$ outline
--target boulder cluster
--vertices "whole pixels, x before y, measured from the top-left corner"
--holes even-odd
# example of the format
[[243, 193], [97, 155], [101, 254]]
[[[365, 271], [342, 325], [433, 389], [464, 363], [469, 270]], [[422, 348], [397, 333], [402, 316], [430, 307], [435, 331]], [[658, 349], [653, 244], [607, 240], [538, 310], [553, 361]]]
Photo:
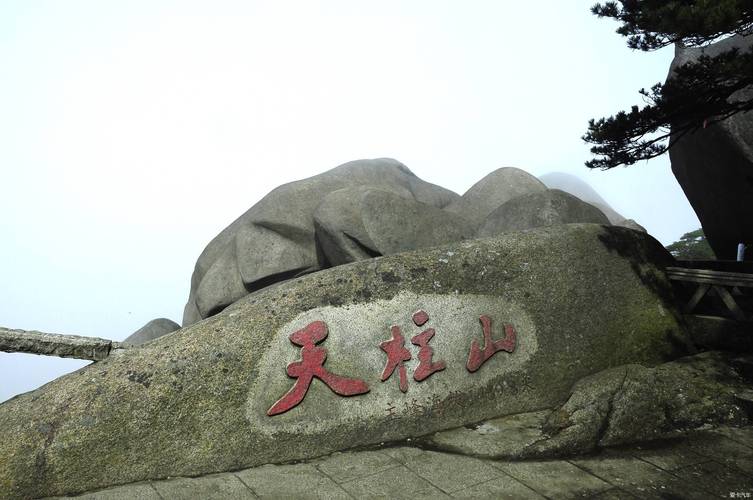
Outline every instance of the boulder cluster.
[[375, 159], [350, 162], [316, 176], [282, 185], [271, 192], [216, 236], [203, 251], [196, 264], [191, 283], [190, 295], [184, 311], [183, 327], [215, 314], [246, 295], [283, 281], [316, 271], [365, 259], [481, 237], [493, 237], [503, 233], [559, 224], [580, 223], [615, 224], [639, 230], [643, 228], [619, 215], [584, 182], [569, 174], [552, 174], [541, 180], [517, 168], [508, 167], [495, 170], [476, 183], [463, 196], [419, 179], [403, 163], [390, 159]]
[[276, 188], [212, 240], [197, 261], [183, 327], [163, 318], [148, 323], [102, 360], [0, 405], [0, 498], [68, 495], [116, 485], [176, 476], [196, 476], [268, 464], [304, 460], [355, 447], [371, 447], [402, 442], [487, 458], [543, 458], [588, 453], [605, 446], [669, 437], [716, 424], [749, 425], [748, 390], [753, 358], [733, 358], [717, 353], [696, 355], [664, 269], [675, 261], [660, 243], [620, 215], [578, 178], [557, 173], [540, 180], [516, 168], [499, 168], [460, 195], [423, 181], [392, 159], [354, 161], [319, 175]]

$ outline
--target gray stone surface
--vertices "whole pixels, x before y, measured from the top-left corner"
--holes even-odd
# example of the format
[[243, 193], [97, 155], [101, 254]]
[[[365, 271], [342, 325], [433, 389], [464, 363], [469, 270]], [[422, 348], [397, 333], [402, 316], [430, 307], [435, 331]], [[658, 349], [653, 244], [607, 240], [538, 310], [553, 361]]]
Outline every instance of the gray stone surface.
[[[82, 500], [163, 500], [161, 496], [157, 493], [153, 484], [132, 484], [84, 494], [77, 497]], [[57, 497], [57, 500], [62, 500], [69, 497]]]
[[[649, 448], [645, 445], [608, 450], [577, 460], [524, 461], [520, 462], [484, 460], [402, 446], [338, 453], [302, 464], [261, 467], [195, 478], [180, 478], [127, 485], [77, 497], [110, 499], [157, 498], [156, 491], [164, 498], [182, 498], [183, 493], [192, 489], [195, 498], [378, 498], [401, 499], [428, 498], [518, 499], [551, 499], [585, 498], [602, 500], [649, 499], [686, 499], [731, 498], [730, 493], [753, 493], [753, 476], [739, 467], [747, 458], [727, 436], [732, 435], [746, 441], [753, 435], [753, 427], [738, 428], [722, 427], [716, 430], [698, 433], [689, 438], [652, 442]], [[700, 446], [699, 453], [688, 459], [692, 442]], [[714, 457], [727, 456], [730, 460], [721, 463]], [[657, 458], [661, 464], [650, 463]]]
[[422, 445], [441, 450], [471, 456], [486, 458], [520, 458], [530, 456], [529, 451], [532, 445], [548, 437], [543, 430], [551, 409], [535, 412], [516, 414], [440, 432], [421, 438], [417, 441]]
[[217, 474], [196, 478], [179, 478], [166, 480], [152, 483], [154, 488], [162, 499], [179, 500], [192, 500], [196, 499], [209, 500], [231, 499], [250, 500], [258, 498], [235, 474]]
[[173, 332], [179, 329], [180, 325], [167, 318], [158, 318], [150, 321], [132, 334], [123, 341], [124, 344], [139, 345]]
[[533, 193], [546, 191], [546, 186], [535, 177], [520, 169], [512, 167], [503, 167], [492, 172], [476, 183], [470, 188], [458, 199], [448, 205], [446, 210], [459, 215], [470, 221], [474, 228], [478, 228], [490, 213], [505, 203], [517, 197]]
[[282, 498], [296, 498], [329, 500], [350, 499], [351, 497], [343, 488], [326, 475], [321, 472], [312, 464], [297, 464], [280, 466], [269, 465], [237, 472], [236, 476], [258, 497], [263, 499]]
[[709, 493], [700, 485], [685, 481], [678, 477], [635, 457], [628, 454], [607, 452], [595, 457], [570, 461], [580, 468], [623, 490], [628, 492], [638, 498], [680, 498], [692, 500], [708, 498]]
[[736, 399], [736, 394], [748, 387], [748, 382], [732, 368], [728, 356], [721, 353], [707, 352], [651, 368], [635, 365], [614, 368], [588, 377], [577, 383], [569, 400], [549, 417], [545, 430], [552, 438], [535, 443], [528, 451], [534, 453], [571, 455], [590, 451], [597, 447], [662, 438], [705, 426], [725, 424], [741, 425], [749, 423], [749, 416]]
[[563, 191], [552, 189], [541, 192], [533, 193], [517, 197], [503, 204], [489, 214], [484, 220], [478, 231], [478, 236], [483, 237], [493, 236], [507, 232], [517, 231], [559, 224], [584, 223], [609, 224], [607, 217], [597, 208]]
[[[446, 451], [484, 458], [546, 458], [554, 456], [569, 456], [592, 452], [595, 448], [666, 438], [694, 429], [725, 424], [742, 425], [749, 423], [750, 415], [736, 400], [740, 393], [749, 387], [749, 383], [734, 369], [735, 361], [725, 354], [708, 352], [650, 368], [634, 365], [611, 368], [577, 382], [570, 398], [562, 407], [552, 410], [511, 415], [433, 434], [419, 439], [420, 444]], [[688, 461], [681, 465], [692, 463], [694, 452], [688, 451]], [[682, 456], [673, 450], [672, 458]]]
[[495, 464], [498, 468], [532, 489], [549, 498], [565, 499], [572, 498], [586, 497], [611, 488], [609, 483], [597, 477], [566, 461], [526, 461], [524, 462], [509, 462]]
[[[610, 226], [569, 224], [410, 252], [340, 266], [294, 280], [238, 302], [217, 316], [99, 362], [0, 405], [0, 496], [42, 496], [89, 490], [122, 483], [172, 476], [192, 476], [325, 455], [335, 450], [402, 439], [506, 415], [551, 407], [566, 400], [575, 381], [606, 368], [632, 362], [654, 364], [676, 356], [683, 329], [671, 306], [671, 287], [662, 269], [672, 259], [658, 242], [643, 234]], [[317, 320], [327, 322], [328, 336], [317, 347], [326, 350], [326, 370], [341, 376], [359, 379], [368, 385], [368, 394], [344, 398], [337, 395], [321, 380], [314, 378], [302, 402], [287, 412], [269, 417], [269, 408], [297, 383], [286, 374], [286, 365], [301, 359], [301, 351], [289, 338]], [[481, 315], [492, 318], [491, 339], [502, 340], [507, 323], [515, 329], [517, 336], [514, 352], [497, 352], [472, 374], [466, 367], [471, 345], [482, 343]], [[400, 391], [396, 373], [384, 382], [380, 379], [387, 359], [379, 344], [389, 340], [392, 325], [401, 327], [411, 358], [406, 364], [409, 380], [406, 394]], [[446, 362], [445, 369], [418, 383], [415, 379], [419, 350], [409, 339], [428, 328], [436, 329], [430, 344], [434, 362]], [[419, 329], [410, 318], [419, 308], [429, 313], [429, 322]]]
[[708, 461], [709, 458], [693, 450], [686, 441], [680, 438], [668, 440], [657, 440], [645, 443], [641, 443], [636, 445], [631, 448], [632, 455], [661, 469], [667, 471], [671, 471], [699, 463]]
[[623, 227], [641, 232], [648, 232], [645, 228], [632, 219], [623, 219], [613, 224], [618, 226]]
[[[753, 243], [753, 213], [750, 209], [753, 201], [753, 112], [736, 115], [720, 123], [712, 124], [678, 140], [669, 151], [673, 172], [703, 226], [704, 232], [718, 259], [735, 259], [738, 242]], [[734, 47], [749, 51], [753, 43], [753, 36], [744, 37], [736, 36], [721, 41], [704, 48], [678, 48], [670, 69], [670, 78], [676, 68], [685, 63], [696, 59], [703, 54], [713, 56]], [[733, 98], [750, 96], [753, 90], [749, 87]], [[748, 259], [753, 258], [753, 252], [748, 252]]]
[[363, 186], [334, 191], [325, 197], [314, 213], [316, 238], [328, 266], [339, 265], [370, 258], [439, 245], [472, 238], [474, 233], [468, 222], [461, 217], [436, 207], [369, 186]]
[[604, 198], [585, 181], [576, 175], [562, 172], [552, 172], [538, 177], [549, 189], [557, 189], [568, 193], [587, 203], [596, 207], [608, 217], [610, 224], [617, 225], [622, 225], [621, 222], [626, 220], [626, 218], [614, 210]]
[[349, 482], [342, 485], [353, 498], [379, 498], [388, 499], [399, 498], [422, 499], [448, 499], [450, 496], [421, 476], [404, 466], [400, 466], [395, 468]]
[[396, 195], [435, 207], [442, 208], [458, 198], [457, 194], [419, 179], [404, 165], [393, 159], [374, 159], [353, 161], [312, 177], [279, 186], [267, 195], [216, 236], [206, 247], [197, 261], [191, 281], [191, 291], [184, 312], [183, 325], [187, 326], [212, 315], [249, 293], [273, 283], [323, 269], [316, 250], [313, 214], [323, 198], [333, 191], [349, 187], [370, 186], [386, 190]]
[[102, 360], [109, 356], [111, 349], [118, 345], [110, 340], [93, 337], [85, 337], [73, 335], [65, 335], [0, 327], [0, 351], [14, 353], [23, 353], [89, 360], [96, 361]]
[[459, 491], [498, 477], [502, 475], [499, 470], [489, 463], [479, 461], [474, 458], [422, 450], [408, 447], [385, 450], [390, 456], [407, 467], [416, 474], [426, 479], [432, 484], [449, 494]]
[[369, 476], [397, 467], [400, 463], [383, 450], [375, 451], [362, 451], [357, 453], [349, 452], [337, 452], [316, 463], [317, 468], [323, 473], [333, 480], [338, 483], [342, 483]]
[[508, 475], [502, 475], [481, 483], [462, 490], [456, 491], [452, 493], [452, 498], [479, 499], [510, 500], [543, 500], [546, 498], [529, 487]]

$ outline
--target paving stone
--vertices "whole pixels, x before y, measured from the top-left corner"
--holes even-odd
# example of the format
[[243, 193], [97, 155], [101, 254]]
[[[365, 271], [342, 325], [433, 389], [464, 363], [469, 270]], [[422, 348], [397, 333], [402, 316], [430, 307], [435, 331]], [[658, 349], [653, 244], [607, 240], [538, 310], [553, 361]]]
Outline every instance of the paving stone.
[[639, 498], [625, 491], [618, 488], [611, 488], [611, 489], [600, 492], [592, 496], [588, 497], [588, 500], [630, 500]]
[[739, 458], [735, 459], [732, 465], [739, 470], [749, 475], [753, 476], [753, 457], [749, 458]]
[[419, 499], [451, 498], [442, 491], [404, 466], [400, 466], [369, 476], [353, 480], [342, 484], [343, 488], [356, 498], [361, 499], [377, 498], [394, 499], [402, 498]]
[[698, 494], [698, 489], [694, 486], [679, 480], [674, 476], [647, 462], [623, 452], [606, 451], [593, 458], [573, 460], [571, 462], [615, 486], [640, 498], [672, 498], [672, 496], [688, 499], [705, 499], [709, 494]]
[[590, 458], [571, 460], [570, 462], [582, 468], [604, 480], [618, 487], [633, 485], [648, 485], [654, 483], [660, 484], [672, 478], [668, 473], [653, 465], [633, 456], [623, 453], [617, 453], [606, 451], [597, 456]]
[[423, 449], [412, 447], [396, 447], [392, 448], [384, 448], [383, 452], [404, 465], [409, 464], [418, 459], [423, 455], [424, 451]]
[[544, 498], [590, 498], [596, 500], [632, 499], [675, 499], [742, 498], [749, 493], [753, 499], [753, 448], [749, 447], [753, 429], [728, 427], [675, 440], [666, 440], [605, 450], [599, 455], [566, 461], [561, 460], [512, 462], [491, 461], [425, 450], [409, 446], [369, 451], [336, 453], [315, 462], [281, 466], [267, 465], [235, 473], [216, 474], [199, 478], [182, 478], [121, 486], [76, 497], [88, 500], [145, 500], [203, 498], [382, 498], [449, 498], [448, 493], [457, 498], [539, 499]]
[[736, 493], [745, 492], [753, 494], [753, 478], [749, 477], [722, 464], [713, 461], [692, 465], [674, 472], [682, 481], [692, 484], [695, 488], [705, 490], [717, 497], [730, 498], [730, 493]]
[[631, 485], [621, 488], [623, 492], [633, 495], [627, 498], [637, 498], [643, 500], [673, 500], [677, 499], [688, 500], [708, 500], [711, 494], [705, 490], [699, 489], [696, 485], [689, 483], [677, 478], [669, 478], [659, 482], [649, 484]]
[[730, 467], [735, 467], [753, 475], [753, 450], [745, 445], [719, 434], [709, 432], [688, 437], [686, 441], [687, 445], [695, 452], [710, 459]]
[[495, 466], [544, 496], [557, 499], [584, 498], [599, 492], [612, 488], [610, 484], [565, 461], [529, 461], [525, 462], [497, 462]]
[[520, 482], [508, 475], [503, 475], [489, 481], [452, 493], [452, 497], [457, 498], [477, 499], [524, 500], [542, 500], [545, 498]]
[[399, 448], [391, 450], [391, 456], [403, 464], [409, 469], [427, 480], [444, 491], [450, 493], [482, 483], [501, 476], [501, 472], [486, 461], [466, 456], [421, 450], [413, 448]]
[[153, 482], [152, 484], [162, 498], [173, 500], [189, 500], [200, 498], [204, 500], [217, 499], [217, 500], [230, 498], [237, 499], [253, 499], [257, 498], [233, 473], [226, 473], [194, 478], [179, 478], [163, 481]]
[[161, 500], [161, 498], [150, 484], [139, 483], [141, 484], [134, 484], [117, 487], [86, 494], [76, 497], [83, 500]]
[[656, 466], [666, 471], [671, 471], [679, 468], [710, 460], [706, 457], [702, 456], [694, 451], [691, 447], [681, 440], [661, 441], [645, 443], [638, 446], [632, 447], [625, 451], [632, 455]]
[[298, 464], [281, 466], [267, 465], [241, 471], [235, 473], [241, 481], [253, 491], [259, 498], [344, 499], [351, 498], [339, 485], [318, 470], [312, 464]]
[[752, 426], [740, 428], [732, 427], [728, 427], [720, 427], [710, 432], [720, 434], [730, 439], [746, 446], [753, 450], [753, 428]]
[[400, 463], [382, 451], [364, 451], [360, 452], [336, 453], [315, 464], [318, 469], [338, 483], [340, 483], [374, 474], [400, 465]]

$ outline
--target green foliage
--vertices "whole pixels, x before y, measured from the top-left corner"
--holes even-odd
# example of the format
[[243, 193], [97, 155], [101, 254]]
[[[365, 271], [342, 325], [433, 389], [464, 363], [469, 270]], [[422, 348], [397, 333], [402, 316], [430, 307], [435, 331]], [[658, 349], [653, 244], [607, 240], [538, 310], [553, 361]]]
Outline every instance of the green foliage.
[[699, 46], [712, 42], [725, 35], [746, 33], [753, 23], [753, 3], [749, 0], [621, 0], [620, 2], [610, 1], [592, 6], [592, 12], [599, 17], [608, 17], [622, 22], [616, 33], [628, 37], [628, 47], [645, 51], [658, 49], [679, 42], [687, 46]]
[[669, 252], [676, 258], [682, 260], [713, 260], [716, 258], [714, 253], [705, 237], [702, 228], [683, 235], [680, 240], [671, 244], [666, 247]]
[[[678, 139], [684, 135], [725, 119], [739, 112], [753, 110], [753, 97], [729, 99], [733, 94], [753, 84], [753, 50], [743, 52], [733, 49], [713, 57], [703, 56], [678, 68], [673, 77], [664, 84], [657, 83], [649, 91], [641, 88], [640, 92], [647, 104], [642, 107], [633, 106], [629, 112], [621, 111], [610, 117], [590, 120], [588, 131], [582, 138], [592, 146], [591, 153], [601, 156], [586, 163], [589, 168], [609, 169], [619, 165], [629, 165], [661, 155]], [[622, 23], [617, 32], [627, 37], [629, 47], [646, 51], [654, 50], [676, 42], [686, 46], [703, 46], [731, 33], [749, 36], [753, 27], [753, 0], [621, 0], [594, 5], [592, 12], [598, 16], [614, 18]]]

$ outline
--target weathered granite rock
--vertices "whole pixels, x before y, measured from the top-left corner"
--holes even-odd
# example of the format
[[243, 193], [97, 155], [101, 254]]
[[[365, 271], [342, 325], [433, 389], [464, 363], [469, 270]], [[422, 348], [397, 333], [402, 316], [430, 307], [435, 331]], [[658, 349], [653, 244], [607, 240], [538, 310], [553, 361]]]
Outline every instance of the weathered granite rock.
[[181, 326], [169, 319], [165, 318], [158, 318], [150, 321], [132, 334], [123, 341], [124, 344], [130, 344], [135, 345], [142, 344], [178, 330]]
[[0, 326], [0, 352], [23, 353], [98, 361], [106, 358], [114, 347], [119, 345], [107, 339], [71, 335], [66, 335], [6, 328]]
[[632, 219], [624, 219], [614, 224], [615, 225], [642, 232], [648, 232], [645, 228]]
[[[669, 151], [672, 170], [702, 224], [706, 236], [718, 259], [735, 260], [738, 242], [753, 243], [753, 211], [749, 210], [753, 203], [753, 111], [735, 115], [724, 121], [710, 125], [677, 140]], [[703, 48], [677, 48], [669, 73], [669, 79], [676, 68], [703, 55], [714, 56], [735, 46], [747, 52], [753, 45], [753, 36], [734, 36]], [[752, 97], [753, 89], [749, 87], [731, 98]], [[748, 252], [746, 260], [753, 259], [753, 252]]]
[[550, 189], [557, 189], [568, 193], [578, 198], [583, 201], [596, 207], [606, 215], [612, 225], [618, 225], [626, 218], [614, 210], [586, 181], [575, 175], [562, 172], [553, 172], [539, 176], [539, 180], [545, 184]]
[[750, 422], [749, 416], [735, 395], [749, 389], [749, 383], [730, 366], [729, 355], [716, 352], [708, 352], [696, 356], [684, 358], [653, 368], [636, 365], [629, 365], [608, 370], [582, 380], [576, 385], [568, 402], [550, 416], [545, 428], [552, 437], [531, 446], [530, 455], [564, 455], [589, 452], [598, 447], [670, 437], [708, 425], [744, 425]]
[[191, 282], [191, 291], [184, 312], [183, 325], [187, 326], [212, 315], [251, 292], [265, 287], [273, 283], [322, 269], [316, 250], [313, 214], [322, 199], [334, 190], [364, 185], [387, 190], [397, 195], [439, 208], [445, 207], [459, 196], [455, 193], [421, 180], [401, 163], [391, 159], [353, 161], [313, 177], [282, 185], [272, 191], [226, 228], [209, 243], [197, 261]]
[[[656, 364], [673, 357], [684, 348], [680, 323], [671, 303], [671, 288], [661, 268], [673, 259], [654, 239], [635, 231], [599, 225], [571, 224], [459, 243], [352, 263], [298, 278], [240, 300], [216, 316], [143, 345], [133, 347], [0, 405], [0, 497], [60, 495], [153, 478], [188, 476], [311, 457], [355, 446], [404, 439], [510, 414], [532, 411], [563, 403], [577, 380], [606, 368], [629, 363]], [[313, 378], [304, 399], [283, 414], [272, 411], [292, 404], [283, 395], [305, 380], [306, 366], [325, 379]], [[397, 357], [395, 372], [382, 382], [388, 351]], [[400, 362], [407, 352], [405, 393], [400, 389]], [[483, 317], [491, 320], [490, 343], [483, 342]], [[388, 340], [404, 335], [406, 352]], [[368, 393], [347, 397], [338, 396], [327, 384], [344, 393]], [[494, 355], [481, 347], [502, 349]]]
[[566, 192], [555, 189], [551, 189], [518, 197], [507, 202], [489, 214], [484, 221], [478, 231], [478, 236], [483, 237], [493, 236], [506, 232], [517, 231], [558, 224], [579, 223], [586, 223], [609, 224], [607, 217], [597, 208]]
[[492, 172], [476, 183], [470, 188], [458, 199], [449, 204], [445, 209], [461, 216], [468, 220], [477, 228], [481, 225], [488, 215], [503, 204], [517, 197], [533, 193], [546, 191], [546, 186], [535, 177], [520, 169], [512, 167], [503, 167]]
[[[418, 439], [414, 444], [420, 446], [470, 456], [497, 459], [505, 458], [514, 459], [532, 458], [531, 447], [537, 443], [548, 438], [544, 428], [553, 410], [548, 409], [539, 411], [510, 415], [453, 429], [438, 432]], [[537, 458], [548, 458], [545, 455]]]
[[329, 267], [366, 259], [473, 238], [473, 230], [465, 219], [436, 207], [368, 186], [335, 190], [325, 198], [314, 213], [316, 239]]
[[727, 425], [741, 426], [750, 424], [750, 410], [743, 407], [740, 397], [749, 391], [749, 380], [736, 366], [742, 361], [720, 352], [707, 352], [660, 365], [653, 368], [632, 364], [609, 369], [587, 377], [577, 383], [569, 400], [559, 409], [513, 415], [433, 434], [419, 440], [418, 444], [446, 451], [487, 458], [549, 458], [589, 453], [602, 447], [674, 437], [689, 431], [712, 426]]

